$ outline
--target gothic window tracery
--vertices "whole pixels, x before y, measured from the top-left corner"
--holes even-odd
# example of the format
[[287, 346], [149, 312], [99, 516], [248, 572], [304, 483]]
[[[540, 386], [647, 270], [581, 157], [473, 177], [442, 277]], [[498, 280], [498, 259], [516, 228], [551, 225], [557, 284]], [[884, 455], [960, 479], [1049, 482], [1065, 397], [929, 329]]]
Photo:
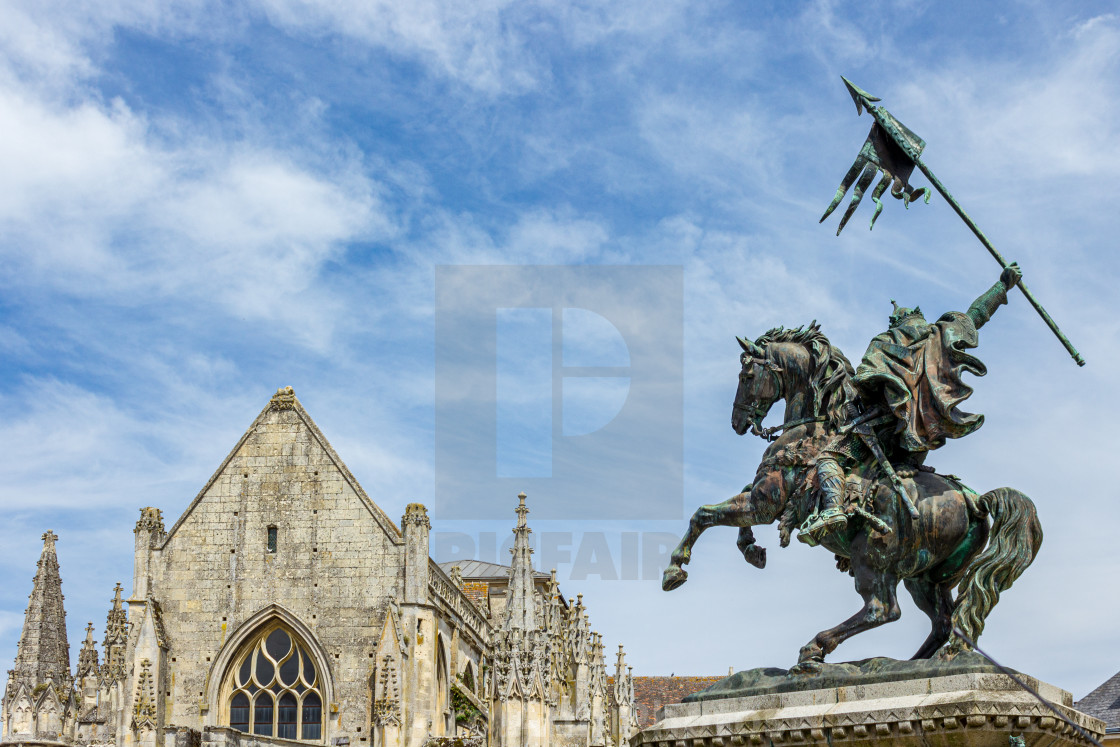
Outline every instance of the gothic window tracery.
[[252, 637], [231, 667], [227, 679], [228, 726], [243, 732], [292, 740], [322, 741], [322, 695], [320, 678], [308, 648], [291, 630], [279, 623], [274, 623]]
[[24, 696], [19, 701], [12, 718], [12, 724], [9, 730], [9, 734], [20, 734], [31, 733], [33, 730], [33, 707], [30, 701]]

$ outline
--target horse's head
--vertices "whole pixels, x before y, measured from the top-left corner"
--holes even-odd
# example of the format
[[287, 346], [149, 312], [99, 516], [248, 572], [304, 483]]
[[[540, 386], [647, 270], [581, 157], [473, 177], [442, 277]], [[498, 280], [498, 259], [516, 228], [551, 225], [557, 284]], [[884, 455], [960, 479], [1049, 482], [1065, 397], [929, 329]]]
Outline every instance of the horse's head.
[[732, 413], [732, 426], [737, 434], [744, 435], [749, 428], [755, 435], [761, 435], [761, 425], [774, 403], [783, 397], [780, 375], [782, 368], [769, 358], [765, 348], [747, 339], [737, 338], [743, 350], [741, 357], [742, 366]]

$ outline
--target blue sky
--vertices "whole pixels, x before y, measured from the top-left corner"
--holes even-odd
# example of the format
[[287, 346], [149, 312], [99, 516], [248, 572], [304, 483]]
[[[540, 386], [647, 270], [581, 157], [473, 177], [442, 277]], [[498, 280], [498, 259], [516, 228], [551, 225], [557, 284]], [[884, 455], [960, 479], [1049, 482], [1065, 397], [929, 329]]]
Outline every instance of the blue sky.
[[[434, 280], [436, 265], [675, 265], [684, 269], [683, 519], [676, 521], [538, 521], [544, 531], [681, 533], [686, 511], [734, 494], [752, 475], [763, 445], [727, 428], [739, 352], [733, 337], [817, 320], [851, 358], [884, 326], [891, 297], [933, 313], [966, 307], [999, 270], [941, 199], [904, 211], [892, 200], [870, 235], [863, 206], [840, 238], [816, 222], [871, 126], [856, 115], [838, 76], [844, 74], [875, 95], [927, 141], [926, 160], [1007, 256], [1019, 261], [1032, 288], [1090, 362], [1079, 371], [1018, 295], [983, 331], [979, 353], [990, 369], [969, 405], [988, 417], [984, 429], [930, 457], [980, 490], [1010, 484], [1034, 496], [1047, 534], [1041, 555], [993, 614], [983, 642], [1007, 663], [1082, 696], [1117, 670], [1114, 448], [1117, 255], [1120, 148], [1120, 20], [1112, 3], [732, 2], [306, 2], [301, 0], [34, 2], [11, 1], [0, 22], [0, 427], [3, 571], [12, 581], [0, 595], [0, 651], [13, 656], [43, 530], [58, 531], [72, 640], [92, 618], [100, 636], [114, 581], [131, 578], [132, 528], [140, 506], [158, 506], [172, 524], [277, 387], [290, 384], [375, 501], [396, 517], [414, 500], [432, 504], [434, 487]], [[801, 643], [855, 611], [859, 600], [826, 553], [798, 546], [779, 552], [773, 529], [758, 532], [772, 552], [765, 572], [744, 565], [727, 530], [714, 530], [696, 547], [689, 584], [668, 596], [652, 581], [575, 581], [609, 646], [623, 640], [638, 674], [703, 673], [792, 663]], [[903, 620], [845, 643], [835, 659], [910, 655], [927, 633], [924, 617], [906, 600]], [[504, 522], [436, 522], [437, 532], [509, 531]]]

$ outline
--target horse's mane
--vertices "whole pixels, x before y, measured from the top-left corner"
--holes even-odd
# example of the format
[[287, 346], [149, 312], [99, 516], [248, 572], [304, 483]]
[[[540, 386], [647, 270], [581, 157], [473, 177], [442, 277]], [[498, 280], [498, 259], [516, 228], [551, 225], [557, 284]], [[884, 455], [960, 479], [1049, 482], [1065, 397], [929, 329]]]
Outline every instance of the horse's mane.
[[845, 421], [847, 404], [856, 396], [856, 391], [850, 380], [854, 373], [853, 367], [841, 351], [833, 345], [821, 331], [815, 319], [810, 325], [787, 330], [782, 327], [773, 328], [759, 337], [754, 343], [765, 349], [768, 343], [784, 342], [802, 344], [808, 349], [810, 356], [809, 382], [812, 388], [814, 400], [814, 415], [826, 415], [831, 426], [838, 427]]

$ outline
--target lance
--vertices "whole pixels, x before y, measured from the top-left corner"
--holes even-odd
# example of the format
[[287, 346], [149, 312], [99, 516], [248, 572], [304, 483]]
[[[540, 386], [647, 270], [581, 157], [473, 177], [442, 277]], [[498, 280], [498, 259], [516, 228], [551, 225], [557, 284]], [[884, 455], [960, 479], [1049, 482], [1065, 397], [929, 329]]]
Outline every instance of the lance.
[[[920, 157], [926, 143], [881, 106], [873, 105], [880, 99], [867, 93], [842, 76], [860, 116], [865, 108], [875, 120], [870, 133], [854, 163], [842, 181], [833, 200], [820, 220], [824, 221], [837, 207], [850, 187], [855, 183], [852, 199], [839, 224], [837, 235], [841, 232], [879, 171], [883, 171], [883, 177], [872, 193], [876, 208], [871, 220], [872, 229], [883, 208], [880, 198], [889, 186], [893, 197], [903, 200], [906, 207], [923, 196], [928, 204], [931, 195], [924, 187], [915, 189], [908, 182], [915, 165], [976, 236], [996, 261], [1004, 268], [1009, 267], [1007, 261], [924, 162]], [[1080, 367], [1085, 364], [1084, 359], [1021, 279], [1017, 286]]]

